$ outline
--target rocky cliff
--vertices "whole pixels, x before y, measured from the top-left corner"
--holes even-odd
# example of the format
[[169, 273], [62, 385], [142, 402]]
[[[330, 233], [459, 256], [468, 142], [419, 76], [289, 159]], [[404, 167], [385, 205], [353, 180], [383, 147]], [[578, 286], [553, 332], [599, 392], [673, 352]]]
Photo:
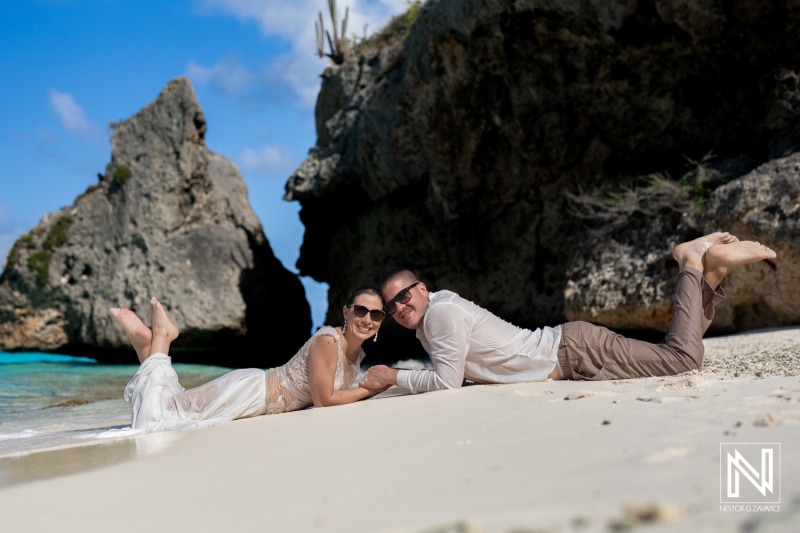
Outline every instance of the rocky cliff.
[[800, 4], [795, 0], [429, 0], [405, 41], [370, 50], [325, 71], [316, 109], [317, 144], [286, 185], [286, 198], [301, 201], [306, 233], [298, 265], [301, 273], [329, 283], [331, 309], [337, 309], [349, 287], [378, 278], [384, 269], [401, 264], [414, 268], [434, 288], [450, 288], [522, 326], [554, 325], [568, 319], [584, 319], [622, 329], [664, 329], [671, 316], [674, 267], [669, 251], [675, 243], [715, 229], [728, 229], [768, 244], [777, 250], [780, 260], [740, 271], [730, 281], [731, 301], [714, 325], [718, 330], [798, 323], [798, 175], [794, 164], [800, 144], [797, 114], [787, 107], [776, 71], [800, 67]]
[[0, 277], [0, 350], [40, 350], [94, 355], [104, 361], [132, 362], [127, 339], [107, 310], [111, 307], [130, 307], [149, 324], [149, 297], [158, 296], [182, 333], [173, 345], [178, 361], [210, 362], [227, 366], [268, 366], [285, 362], [309, 336], [310, 312], [301, 282], [275, 258], [248, 200], [246, 186], [234, 164], [207, 149], [204, 140], [207, 125], [189, 80], [181, 78], [170, 81], [158, 98], [128, 120], [113, 125], [111, 160], [99, 182], [77, 198], [73, 205], [47, 215], [13, 246]]

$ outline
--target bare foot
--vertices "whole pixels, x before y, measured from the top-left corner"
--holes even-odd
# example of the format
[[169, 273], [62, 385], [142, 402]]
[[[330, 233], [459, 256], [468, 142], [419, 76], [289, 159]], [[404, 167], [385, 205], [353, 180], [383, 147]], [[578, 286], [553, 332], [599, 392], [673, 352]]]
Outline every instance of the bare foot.
[[703, 272], [703, 256], [710, 247], [714, 245], [732, 244], [738, 242], [739, 239], [727, 232], [716, 232], [676, 246], [673, 252], [673, 256], [678, 263], [681, 269], [688, 266]]
[[712, 289], [716, 289], [724, 277], [737, 268], [757, 261], [776, 258], [776, 253], [769, 248], [753, 241], [742, 241], [723, 246], [715, 245], [709, 247], [703, 258], [705, 267], [704, 277]]
[[172, 341], [178, 337], [179, 331], [169, 319], [163, 306], [156, 298], [152, 298], [150, 302], [152, 313], [152, 329], [153, 337], [151, 343], [151, 349], [150, 353], [168, 353], [169, 346]]
[[178, 337], [179, 331], [169, 319], [163, 306], [154, 296], [150, 302], [152, 313], [152, 321], [153, 335], [163, 336], [171, 341]]
[[132, 311], [128, 309], [111, 308], [110, 312], [122, 326], [128, 338], [136, 352], [141, 365], [150, 353], [150, 344], [152, 333]]

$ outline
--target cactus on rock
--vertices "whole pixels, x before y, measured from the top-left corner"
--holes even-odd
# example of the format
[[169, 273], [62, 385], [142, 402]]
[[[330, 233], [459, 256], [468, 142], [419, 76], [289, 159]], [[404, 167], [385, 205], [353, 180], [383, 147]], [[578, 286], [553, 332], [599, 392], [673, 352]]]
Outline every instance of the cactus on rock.
[[[349, 45], [346, 35], [346, 30], [349, 13], [349, 7], [346, 7], [344, 16], [341, 27], [341, 32], [338, 31], [338, 16], [336, 4], [336, 0], [328, 0], [329, 9], [333, 26], [333, 37], [324, 27], [323, 17], [321, 11], [319, 13], [319, 20], [315, 21], [315, 25], [317, 45], [317, 52], [320, 57], [328, 56], [336, 65], [341, 64], [347, 59], [349, 52]], [[326, 37], [331, 51], [327, 54], [324, 50], [324, 41]]]

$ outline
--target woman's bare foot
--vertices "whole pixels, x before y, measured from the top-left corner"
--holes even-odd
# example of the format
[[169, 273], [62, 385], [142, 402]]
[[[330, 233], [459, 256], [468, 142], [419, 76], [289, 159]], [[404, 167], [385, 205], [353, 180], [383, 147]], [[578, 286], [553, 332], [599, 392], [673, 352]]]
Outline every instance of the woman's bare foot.
[[168, 354], [169, 347], [171, 342], [178, 337], [179, 331], [169, 319], [163, 306], [156, 298], [152, 298], [150, 303], [152, 314], [152, 335], [150, 354], [157, 353], [161, 353]]
[[137, 354], [140, 364], [150, 355], [150, 343], [152, 336], [151, 332], [131, 310], [122, 308], [111, 308], [110, 312], [122, 326], [128, 338]]
[[727, 232], [716, 232], [676, 246], [673, 252], [673, 256], [678, 263], [681, 270], [685, 267], [690, 267], [703, 272], [703, 257], [707, 250], [713, 245], [732, 244], [738, 242], [739, 239]]
[[732, 271], [741, 266], [762, 260], [776, 258], [776, 253], [769, 248], [753, 241], [742, 241], [723, 246], [717, 245], [710, 246], [704, 256], [704, 278], [712, 289], [716, 289], [724, 278]]

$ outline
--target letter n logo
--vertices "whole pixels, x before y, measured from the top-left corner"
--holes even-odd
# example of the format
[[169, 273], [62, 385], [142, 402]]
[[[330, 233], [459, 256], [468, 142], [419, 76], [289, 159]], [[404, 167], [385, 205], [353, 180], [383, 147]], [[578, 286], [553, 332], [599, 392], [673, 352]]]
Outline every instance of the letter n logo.
[[[780, 443], [720, 443], [720, 503], [780, 503]], [[776, 476], [776, 464], [778, 469]]]

